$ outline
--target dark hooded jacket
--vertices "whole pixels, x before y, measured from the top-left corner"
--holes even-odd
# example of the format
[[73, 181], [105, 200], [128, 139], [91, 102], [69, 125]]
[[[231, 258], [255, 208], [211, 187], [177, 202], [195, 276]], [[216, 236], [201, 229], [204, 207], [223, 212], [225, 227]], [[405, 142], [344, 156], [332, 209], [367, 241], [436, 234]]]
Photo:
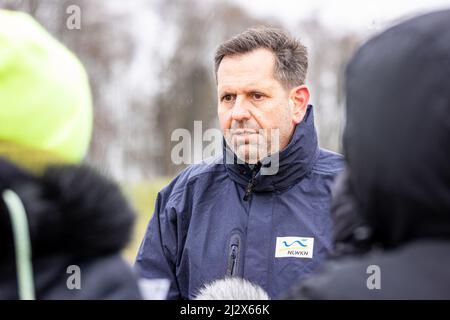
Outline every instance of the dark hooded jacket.
[[[8, 162], [0, 159], [0, 195], [7, 189], [14, 191], [24, 204], [29, 225], [35, 293], [37, 299], [137, 299], [141, 297], [138, 289], [135, 275], [129, 265], [122, 259], [120, 252], [126, 244], [131, 234], [134, 215], [117, 186], [93, 171], [84, 167], [56, 167], [47, 169], [43, 176], [36, 176], [22, 170]], [[0, 205], [0, 299], [19, 299], [13, 233], [10, 218], [6, 204], [1, 200]], [[67, 267], [77, 265], [80, 269], [80, 289], [69, 289], [67, 282], [74, 271]]]
[[[313, 277], [303, 282], [291, 292], [290, 298], [335, 299], [450, 299], [450, 9], [417, 17], [397, 25], [367, 42], [352, 59], [347, 69], [347, 124], [344, 137], [344, 147], [348, 167], [337, 188], [338, 196], [334, 199], [333, 212], [335, 221], [335, 260], [329, 262]], [[375, 272], [379, 277], [378, 288], [373, 286]]]
[[[313, 109], [310, 105], [303, 121], [298, 125], [288, 146], [279, 153], [279, 171], [272, 175], [262, 175], [262, 169], [226, 160], [230, 152], [225, 143], [223, 156], [208, 162], [188, 167], [168, 186], [159, 193], [155, 211], [139, 251], [136, 263], [137, 270], [143, 278], [163, 278], [171, 280], [171, 286], [168, 299], [192, 299], [204, 284], [229, 276], [242, 277], [263, 287], [272, 298], [280, 295], [288, 289], [294, 279], [307, 277], [317, 268], [327, 255], [331, 247], [330, 187], [336, 175], [342, 168], [342, 156], [319, 148], [314, 124]], [[271, 163], [259, 164], [266, 167]]]

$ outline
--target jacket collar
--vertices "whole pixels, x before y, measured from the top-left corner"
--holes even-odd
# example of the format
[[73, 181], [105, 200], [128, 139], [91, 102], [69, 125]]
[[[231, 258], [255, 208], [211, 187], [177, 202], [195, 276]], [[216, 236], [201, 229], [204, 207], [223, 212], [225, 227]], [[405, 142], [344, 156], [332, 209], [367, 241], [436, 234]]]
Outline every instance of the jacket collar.
[[[287, 147], [278, 153], [278, 173], [271, 175], [263, 174], [259, 167], [270, 167], [272, 161], [270, 157], [263, 159], [253, 170], [250, 165], [237, 162], [237, 157], [223, 139], [223, 162], [230, 178], [238, 184], [248, 187], [251, 181], [251, 191], [274, 191], [287, 189], [302, 179], [308, 173], [309, 173], [319, 154], [319, 150], [316, 131], [314, 125], [313, 107], [309, 104], [304, 119], [297, 125], [292, 138]], [[233, 163], [227, 163], [226, 158], [234, 159]]]

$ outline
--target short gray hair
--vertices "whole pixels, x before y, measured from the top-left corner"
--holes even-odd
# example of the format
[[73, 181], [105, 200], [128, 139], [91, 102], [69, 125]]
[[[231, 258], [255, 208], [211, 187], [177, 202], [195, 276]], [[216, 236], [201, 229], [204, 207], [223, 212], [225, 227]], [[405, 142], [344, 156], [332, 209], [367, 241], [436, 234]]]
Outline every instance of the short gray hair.
[[215, 73], [217, 82], [217, 72], [221, 62], [225, 56], [229, 56], [245, 54], [257, 49], [263, 48], [272, 51], [275, 57], [275, 78], [282, 83], [285, 88], [292, 88], [304, 84], [308, 66], [308, 61], [307, 48], [303, 45], [298, 40], [293, 38], [285, 32], [279, 29], [264, 27], [248, 29], [242, 33], [237, 35], [221, 44], [216, 50], [215, 59]]

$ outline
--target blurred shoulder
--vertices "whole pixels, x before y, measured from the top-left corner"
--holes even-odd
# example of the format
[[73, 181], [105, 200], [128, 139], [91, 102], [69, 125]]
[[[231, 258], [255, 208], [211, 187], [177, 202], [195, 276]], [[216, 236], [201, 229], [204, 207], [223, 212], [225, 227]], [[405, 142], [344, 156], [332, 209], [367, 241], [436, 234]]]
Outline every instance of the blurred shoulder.
[[[407, 244], [399, 248], [387, 251], [375, 250], [363, 255], [356, 255], [337, 260], [331, 260], [322, 265], [315, 275], [305, 280], [292, 290], [287, 298], [292, 299], [450, 299], [450, 293], [450, 275], [448, 271], [450, 267], [450, 258], [446, 253], [450, 248], [450, 241], [421, 241]], [[419, 251], [422, 259], [416, 259]]]
[[343, 170], [344, 166], [344, 157], [340, 154], [324, 149], [320, 149], [318, 157], [313, 167], [313, 172], [318, 173], [326, 174], [335, 175], [339, 173]]

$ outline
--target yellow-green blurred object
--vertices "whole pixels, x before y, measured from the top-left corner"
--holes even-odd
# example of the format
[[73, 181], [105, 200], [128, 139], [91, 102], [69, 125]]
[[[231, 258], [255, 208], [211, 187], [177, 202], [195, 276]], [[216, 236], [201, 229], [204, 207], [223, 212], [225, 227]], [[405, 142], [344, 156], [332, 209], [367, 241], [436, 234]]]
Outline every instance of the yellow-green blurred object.
[[24, 13], [4, 10], [0, 10], [0, 145], [3, 141], [32, 150], [41, 150], [45, 153], [54, 155], [58, 158], [70, 163], [76, 163], [81, 161], [87, 152], [92, 131], [92, 102], [89, 84], [87, 75], [81, 63], [72, 53], [56, 40], [30, 16]]
[[122, 183], [122, 189], [127, 198], [131, 203], [137, 214], [137, 219], [134, 228], [133, 237], [124, 252], [125, 257], [130, 263], [134, 263], [140, 245], [144, 237], [147, 226], [153, 214], [158, 192], [165, 186], [169, 184], [173, 177], [160, 177], [151, 180], [131, 183]]
[[25, 170], [27, 170], [35, 174], [39, 175], [43, 174], [50, 165], [65, 165], [71, 163], [56, 154], [46, 150], [39, 149], [35, 149], [3, 140], [0, 140], [0, 158], [11, 162]]

